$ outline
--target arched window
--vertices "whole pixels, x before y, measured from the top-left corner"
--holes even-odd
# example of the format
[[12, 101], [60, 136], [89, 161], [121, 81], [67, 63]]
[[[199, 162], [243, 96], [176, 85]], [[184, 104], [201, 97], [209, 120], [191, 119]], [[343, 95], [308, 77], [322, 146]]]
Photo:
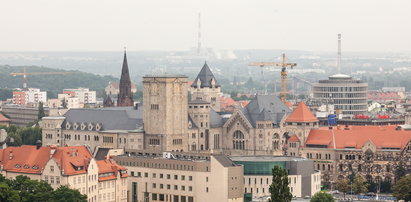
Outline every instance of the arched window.
[[276, 132], [273, 136], [274, 139], [279, 139], [279, 134], [277, 133]]
[[194, 141], [192, 145], [191, 144], [191, 149], [192, 151], [196, 151], [197, 149], [196, 147], [196, 143]]
[[233, 137], [233, 149], [240, 150], [245, 150], [246, 144], [245, 146], [245, 141], [244, 134], [240, 131], [238, 130], [234, 132]]

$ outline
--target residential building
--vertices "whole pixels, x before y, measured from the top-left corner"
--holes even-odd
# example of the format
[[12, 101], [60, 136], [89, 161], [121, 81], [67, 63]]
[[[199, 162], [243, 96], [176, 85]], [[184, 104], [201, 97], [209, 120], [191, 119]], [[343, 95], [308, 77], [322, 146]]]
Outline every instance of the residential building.
[[[79, 103], [82, 104], [95, 104], [96, 102], [96, 91], [91, 91], [87, 88], [80, 88], [76, 89], [65, 89], [63, 90], [63, 94], [67, 94], [69, 98], [70, 97], [76, 97], [79, 99]], [[62, 96], [60, 97], [64, 97], [66, 96]]]
[[272, 170], [274, 166], [278, 166], [281, 168], [286, 169], [288, 173], [289, 187], [293, 197], [299, 197], [312, 196], [321, 190], [321, 172], [314, 169], [314, 161], [300, 157], [278, 156], [230, 156], [229, 158], [236, 164], [244, 166], [244, 189], [245, 201], [251, 201], [251, 199], [258, 198], [266, 196], [270, 196], [269, 188], [272, 183]]
[[0, 149], [0, 162], [1, 168], [0, 173], [7, 178], [14, 178], [19, 175], [23, 175], [35, 180], [43, 180], [50, 184], [54, 190], [63, 185], [66, 185], [72, 189], [76, 189], [82, 194], [87, 195], [88, 202], [107, 201], [127, 201], [127, 179], [128, 175], [126, 169], [110, 159], [96, 161], [88, 149], [84, 146], [56, 147], [42, 147], [40, 142], [37, 146], [25, 145], [18, 147], [9, 147], [5, 149]]
[[15, 104], [20, 105], [33, 104], [37, 104], [40, 102], [47, 104], [47, 92], [45, 91], [40, 91], [40, 89], [32, 88], [30, 88], [25, 91], [13, 91], [13, 96], [12, 103]]
[[219, 155], [180, 153], [154, 153], [139, 151], [126, 150], [126, 154], [113, 157], [116, 162], [127, 168], [130, 174], [128, 181], [128, 186], [130, 202], [149, 201], [169, 201], [192, 202], [205, 202], [209, 201], [228, 202], [242, 202], [244, 193], [243, 174], [243, 166], [233, 163], [227, 156]]
[[[79, 97], [76, 97], [74, 93], [70, 93], [66, 91], [66, 93], [58, 94], [58, 100], [60, 101], [62, 108], [64, 104], [67, 109], [78, 108], [82, 108], [84, 107], [84, 103], [81, 103]], [[66, 103], [63, 103], [64, 101]]]
[[328, 80], [319, 80], [319, 82], [313, 85], [313, 98], [318, 101], [322, 103], [330, 103], [334, 105], [336, 111], [339, 111], [343, 114], [347, 114], [352, 115], [365, 113], [367, 110], [367, 100], [368, 84], [360, 80], [353, 79], [351, 76], [341, 74], [331, 75]]

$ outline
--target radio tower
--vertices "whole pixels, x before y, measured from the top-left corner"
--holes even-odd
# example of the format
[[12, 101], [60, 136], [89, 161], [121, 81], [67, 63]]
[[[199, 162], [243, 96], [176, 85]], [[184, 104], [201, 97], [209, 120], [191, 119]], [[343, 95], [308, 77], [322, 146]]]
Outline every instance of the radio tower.
[[340, 74], [341, 72], [341, 34], [338, 34], [338, 51], [337, 66], [337, 74]]
[[197, 51], [200, 56], [201, 50], [201, 13], [199, 13], [198, 16], [198, 49]]

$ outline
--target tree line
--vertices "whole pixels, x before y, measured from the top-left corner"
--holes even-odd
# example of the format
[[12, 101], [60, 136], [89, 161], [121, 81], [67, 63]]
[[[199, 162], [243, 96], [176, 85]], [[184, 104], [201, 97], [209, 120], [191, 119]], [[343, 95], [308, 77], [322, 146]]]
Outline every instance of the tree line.
[[20, 175], [13, 179], [7, 179], [2, 175], [0, 173], [0, 201], [9, 202], [29, 202], [33, 201], [42, 202], [87, 202], [87, 196], [81, 194], [78, 190], [72, 189], [66, 186], [60, 186], [58, 189], [54, 190], [47, 182], [43, 181], [31, 180], [29, 177]]

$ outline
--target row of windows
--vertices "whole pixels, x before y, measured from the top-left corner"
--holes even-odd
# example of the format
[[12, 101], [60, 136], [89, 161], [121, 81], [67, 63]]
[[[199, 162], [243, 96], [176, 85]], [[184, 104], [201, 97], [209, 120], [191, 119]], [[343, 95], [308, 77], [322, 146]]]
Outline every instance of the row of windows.
[[161, 140], [157, 139], [150, 138], [149, 141], [149, 145], [160, 145], [160, 141]]
[[189, 106], [190, 110], [192, 108], [208, 108], [210, 107], [206, 105], [205, 107], [204, 105], [196, 106], [197, 105], [191, 106], [192, 105]]
[[[51, 184], [55, 184], [54, 183], [58, 185], [59, 183], [60, 185], [60, 178], [59, 176], [53, 177], [55, 176], [49, 176], [45, 175], [44, 177], [44, 181]], [[50, 178], [50, 182], [49, 180]]]
[[[322, 159], [322, 154], [320, 153], [316, 153], [315, 156], [316, 159]], [[306, 158], [311, 159], [313, 159], [313, 154], [311, 153], [307, 153], [306, 156]], [[325, 159], [331, 159], [331, 154], [326, 154], [324, 155]]]
[[159, 105], [157, 104], [151, 104], [151, 109], [154, 110], [158, 110], [159, 109]]
[[182, 143], [182, 139], [173, 139], [173, 145], [181, 145]]
[[114, 142], [113, 139], [115, 138], [111, 137], [104, 137], [103, 135], [103, 143], [113, 143]]
[[[171, 179], [171, 174], [165, 174], [161, 173], [158, 175], [159, 177], [159, 179]], [[141, 177], [142, 177], [142, 173], [138, 171], [136, 176], [134, 171], [131, 171], [130, 175], [132, 176]], [[184, 181], [186, 180], [186, 176], [184, 175], [182, 175], [180, 176], [180, 180]], [[152, 173], [151, 179], [152, 178], [157, 178], [157, 174], [158, 173]], [[178, 180], [179, 179], [179, 175], [173, 175], [173, 179], [176, 180]], [[144, 177], [147, 178], [149, 177], [149, 174], [146, 172], [144, 172]], [[188, 181], [192, 181], [193, 179], [193, 177], [192, 176], [188, 176]], [[165, 176], [166, 178], [163, 177]]]
[[[180, 190], [182, 191], [186, 191], [186, 187], [185, 185], [181, 185]], [[155, 189], [157, 188], [157, 184], [156, 183], [152, 183], [152, 188]], [[178, 185], [174, 185], [173, 188], [173, 190], [179, 190]], [[166, 187], [167, 190], [170, 190], [171, 189], [171, 185], [169, 184], [167, 184]], [[159, 189], [164, 189], [164, 184], [159, 184]], [[192, 189], [193, 191], [192, 186], [188, 186], [188, 191], [192, 191]]]
[[171, 201], [171, 200], [175, 202], [194, 202], [194, 198], [191, 196], [183, 196], [162, 194], [152, 193], [151, 196], [151, 200], [149, 197], [149, 193], [145, 193], [145, 197], [147, 200], [148, 201]]
[[[379, 173], [384, 171], [382, 166], [380, 165], [376, 165], [367, 167], [366, 166], [364, 170], [362, 165], [358, 165], [357, 168], [358, 172], [366, 171], [367, 172], [373, 172], [374, 168], [375, 170], [375, 172]], [[386, 165], [385, 168], [385, 172], [391, 172], [391, 167], [390, 165]], [[348, 164], [347, 166], [349, 171], [353, 171], [353, 167], [352, 164]], [[339, 166], [339, 170], [342, 171], [344, 171], [344, 164], [340, 164]]]
[[[154, 168], [168, 169], [181, 170], [194, 170], [194, 166], [177, 164], [165, 164], [159, 163], [133, 162], [122, 161], [118, 161], [119, 164], [125, 166], [143, 167]], [[208, 166], [206, 166], [206, 170], [208, 171]]]

